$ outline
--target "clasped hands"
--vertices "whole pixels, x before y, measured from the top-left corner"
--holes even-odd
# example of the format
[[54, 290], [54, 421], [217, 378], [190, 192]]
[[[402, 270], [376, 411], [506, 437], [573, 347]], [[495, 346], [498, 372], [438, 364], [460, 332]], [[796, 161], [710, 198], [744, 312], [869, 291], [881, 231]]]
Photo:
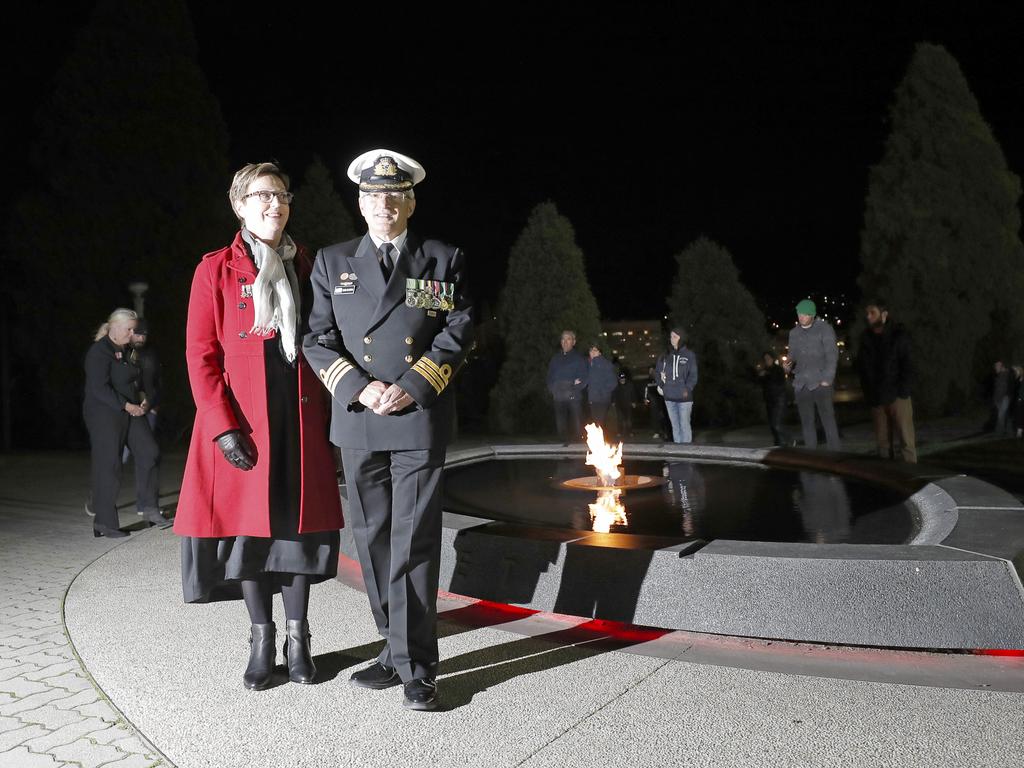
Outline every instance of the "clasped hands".
[[362, 390], [357, 398], [358, 402], [378, 415], [388, 415], [401, 410], [409, 406], [414, 402], [411, 396], [396, 384], [387, 385], [383, 382], [374, 380]]
[[148, 401], [144, 400], [141, 404], [137, 405], [129, 402], [125, 404], [124, 409], [130, 416], [137, 417], [145, 415], [148, 409]]

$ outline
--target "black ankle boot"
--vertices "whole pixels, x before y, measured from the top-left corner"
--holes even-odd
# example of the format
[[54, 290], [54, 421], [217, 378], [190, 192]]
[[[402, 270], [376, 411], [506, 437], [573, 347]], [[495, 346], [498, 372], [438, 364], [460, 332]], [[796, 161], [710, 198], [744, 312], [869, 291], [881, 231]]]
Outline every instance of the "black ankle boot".
[[262, 624], [252, 624], [251, 629], [250, 645], [251, 645], [249, 662], [243, 677], [245, 687], [254, 690], [262, 690], [269, 686], [271, 680], [276, 658], [276, 628], [274, 622]]
[[286, 638], [283, 649], [287, 662], [289, 678], [292, 682], [307, 684], [312, 683], [316, 674], [316, 669], [312, 659], [310, 641], [311, 636], [307, 620], [286, 620]]

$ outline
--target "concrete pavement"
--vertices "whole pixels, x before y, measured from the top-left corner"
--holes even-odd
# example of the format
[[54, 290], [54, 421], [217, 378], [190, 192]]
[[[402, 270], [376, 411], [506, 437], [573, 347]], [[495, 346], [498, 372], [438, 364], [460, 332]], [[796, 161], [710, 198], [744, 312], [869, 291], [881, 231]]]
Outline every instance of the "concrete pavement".
[[[247, 656], [247, 621], [242, 604], [188, 606], [181, 604], [176, 537], [168, 530], [146, 530], [130, 507], [122, 512], [122, 523], [140, 529], [125, 540], [94, 539], [81, 507], [89, 483], [87, 453], [0, 456], [0, 767], [71, 766], [291, 766], [412, 764], [507, 766], [582, 765], [1017, 766], [1024, 751], [1024, 659], [798, 645], [682, 633], [634, 633], [573, 617], [495, 612], [454, 596], [442, 600], [440, 685], [445, 708], [436, 714], [403, 711], [400, 691], [366, 692], [345, 686], [347, 676], [380, 647], [364, 599], [351, 572], [316, 588], [311, 602], [313, 645], [322, 678], [312, 687], [283, 683], [259, 694], [243, 690], [240, 680]], [[920, 426], [922, 449], [976, 439], [970, 424], [948, 422]], [[732, 445], [765, 445], [766, 429], [697, 436]], [[870, 449], [870, 431], [846, 428], [847, 450]], [[162, 488], [175, 489], [182, 456], [166, 457]], [[131, 501], [130, 474], [121, 500]]]

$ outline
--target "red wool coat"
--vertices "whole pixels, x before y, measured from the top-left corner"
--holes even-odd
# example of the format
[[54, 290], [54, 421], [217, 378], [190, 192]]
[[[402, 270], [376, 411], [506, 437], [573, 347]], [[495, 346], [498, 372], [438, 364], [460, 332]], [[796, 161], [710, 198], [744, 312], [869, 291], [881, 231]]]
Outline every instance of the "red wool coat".
[[[186, 336], [186, 358], [191, 387], [197, 410], [174, 526], [176, 534], [197, 537], [270, 536], [269, 493], [270, 445], [263, 343], [268, 337], [249, 333], [255, 319], [250, 290], [256, 278], [256, 268], [239, 233], [229, 247], [206, 255], [196, 269], [190, 295]], [[340, 529], [343, 525], [333, 453], [327, 439], [328, 421], [324, 388], [303, 357], [299, 348], [299, 398], [301, 465], [300, 533]], [[256, 461], [253, 470], [243, 472], [226, 462], [214, 438], [233, 428], [247, 432], [256, 446]], [[308, 281], [312, 263], [301, 248], [294, 259], [300, 285]]]

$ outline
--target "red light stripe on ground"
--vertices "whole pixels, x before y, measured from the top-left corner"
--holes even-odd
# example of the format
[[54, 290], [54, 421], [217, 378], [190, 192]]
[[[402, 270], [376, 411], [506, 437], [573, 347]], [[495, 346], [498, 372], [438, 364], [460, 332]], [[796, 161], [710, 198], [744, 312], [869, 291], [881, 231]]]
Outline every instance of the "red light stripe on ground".
[[1024, 649], [974, 649], [973, 653], [977, 655], [999, 656], [1018, 657], [1024, 657]]

